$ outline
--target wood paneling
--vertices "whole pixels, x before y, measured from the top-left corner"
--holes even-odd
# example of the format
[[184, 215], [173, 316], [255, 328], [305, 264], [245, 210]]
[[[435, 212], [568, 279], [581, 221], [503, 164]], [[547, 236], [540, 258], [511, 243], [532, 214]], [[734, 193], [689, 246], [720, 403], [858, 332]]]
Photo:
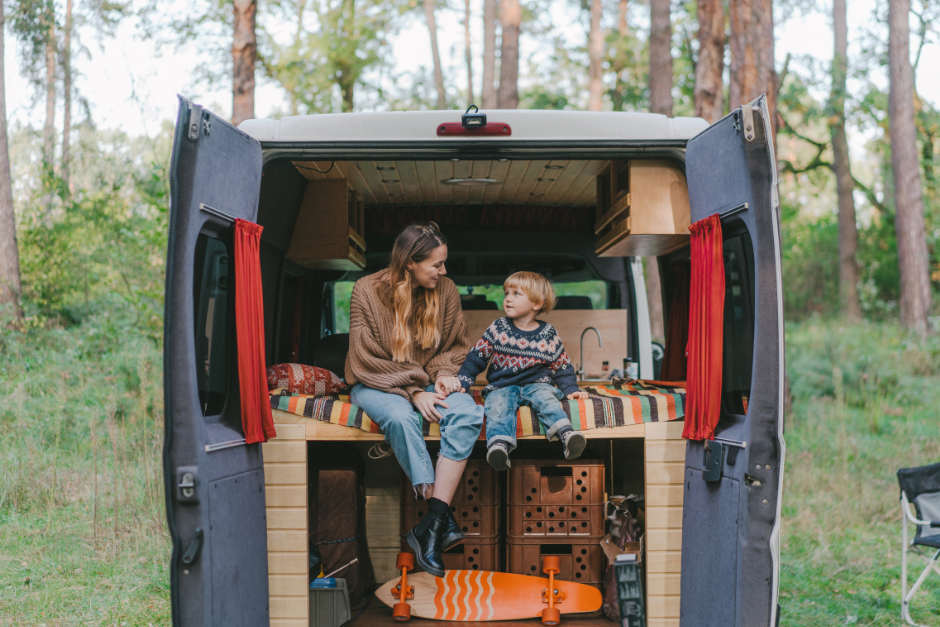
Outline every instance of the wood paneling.
[[647, 549], [652, 551], [681, 550], [682, 542], [682, 532], [681, 528], [648, 528], [645, 533], [645, 544]]
[[684, 492], [682, 483], [677, 485], [647, 485], [646, 504], [649, 506], [682, 506]]
[[650, 618], [679, 618], [680, 614], [680, 597], [677, 595], [673, 596], [652, 596], [648, 598], [647, 616]]
[[682, 506], [657, 507], [647, 506], [646, 517], [647, 523], [650, 528], [682, 528]]
[[648, 468], [647, 481], [647, 485], [664, 484], [682, 484], [684, 480], [684, 474], [685, 466], [684, 462], [662, 462], [653, 464]]
[[284, 441], [280, 441], [280, 432], [278, 439], [272, 440], [262, 445], [264, 463], [302, 462], [306, 462], [306, 444], [302, 441], [296, 441], [290, 442]]
[[306, 486], [266, 486], [266, 504], [270, 507], [301, 507], [306, 508], [306, 501], [307, 497]]
[[[276, 597], [272, 596], [270, 599], [270, 617], [273, 619], [277, 618], [292, 619], [302, 619], [306, 618], [309, 612], [309, 592], [307, 597]], [[303, 617], [299, 616], [303, 613]]]
[[305, 596], [309, 594], [309, 590], [308, 575], [273, 575], [269, 577], [269, 589], [271, 597], [286, 596]]
[[298, 507], [285, 508], [275, 507], [268, 507], [266, 511], [268, 529], [283, 529], [306, 530], [307, 526], [307, 512], [306, 507]]
[[647, 573], [681, 573], [681, 551], [655, 551], [647, 550]]
[[682, 440], [680, 441], [657, 441], [646, 443], [646, 458], [648, 462], [685, 462], [686, 442]]
[[306, 530], [269, 530], [267, 534], [268, 548], [269, 552], [307, 552], [307, 534]]
[[269, 463], [265, 459], [265, 475], [266, 483], [274, 485], [306, 484], [306, 463]]
[[647, 575], [647, 594], [653, 596], [678, 596], [680, 592], [681, 578], [680, 574], [676, 573], [651, 573]]

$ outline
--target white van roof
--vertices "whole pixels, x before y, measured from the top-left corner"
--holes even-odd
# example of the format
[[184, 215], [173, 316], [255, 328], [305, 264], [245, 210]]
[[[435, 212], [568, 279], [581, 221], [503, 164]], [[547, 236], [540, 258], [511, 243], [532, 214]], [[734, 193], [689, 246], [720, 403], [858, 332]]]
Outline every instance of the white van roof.
[[650, 113], [525, 110], [485, 110], [488, 122], [506, 123], [511, 127], [512, 136], [437, 137], [437, 128], [442, 123], [460, 123], [462, 111], [423, 111], [323, 114], [285, 117], [278, 119], [252, 119], [242, 122], [238, 128], [263, 143], [275, 142], [361, 141], [416, 141], [468, 139], [475, 141], [509, 141], [622, 140], [649, 141], [688, 140], [706, 128], [708, 123], [700, 118], [679, 117], [673, 118]]

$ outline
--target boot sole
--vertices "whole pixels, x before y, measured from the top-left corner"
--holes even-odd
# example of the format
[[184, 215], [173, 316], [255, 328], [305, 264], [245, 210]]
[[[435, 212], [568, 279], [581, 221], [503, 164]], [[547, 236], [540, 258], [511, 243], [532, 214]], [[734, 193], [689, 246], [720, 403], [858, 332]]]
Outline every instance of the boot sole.
[[487, 461], [496, 471], [501, 472], [507, 471], [509, 467], [509, 457], [507, 452], [500, 448], [494, 448], [493, 450], [488, 452], [486, 458]]
[[428, 564], [423, 558], [418, 541], [414, 534], [413, 529], [407, 533], [406, 538], [407, 543], [414, 552], [416, 560], [423, 570], [436, 577], [443, 578], [445, 574], [444, 570], [439, 570]]
[[566, 460], [576, 459], [582, 454], [586, 446], [586, 438], [580, 433], [576, 432], [571, 436], [569, 437], [564, 456]]
[[467, 537], [463, 534], [453, 534], [444, 539], [442, 543], [442, 552], [450, 549], [464, 542]]

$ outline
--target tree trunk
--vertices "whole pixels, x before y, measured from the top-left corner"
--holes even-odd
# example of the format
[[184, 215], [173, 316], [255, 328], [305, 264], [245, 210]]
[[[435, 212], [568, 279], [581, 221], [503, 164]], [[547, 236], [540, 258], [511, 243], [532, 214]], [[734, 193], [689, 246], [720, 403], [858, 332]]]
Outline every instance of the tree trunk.
[[465, 47], [467, 74], [467, 105], [474, 103], [473, 75], [472, 64], [471, 29], [471, 21], [470, 0], [465, 0], [465, 16], [464, 25]]
[[671, 52], [671, 25], [670, 14], [671, 4], [670, 0], [650, 0], [650, 27], [649, 50], [650, 60], [649, 79], [650, 111], [654, 113], [672, 116], [673, 102], [672, 92], [673, 80], [673, 66]]
[[665, 339], [664, 314], [662, 299], [662, 292], [658, 261], [657, 257], [649, 257], [645, 260], [645, 278], [650, 326], [651, 341], [664, 343]]
[[518, 109], [519, 96], [518, 91], [519, 55], [519, 41], [522, 12], [519, 0], [501, 0], [499, 10], [502, 29], [501, 46], [500, 79], [498, 97], [498, 109]]
[[730, 82], [729, 97], [731, 110], [737, 108], [754, 100], [762, 94], [766, 94], [771, 123], [773, 141], [775, 145], [777, 127], [776, 100], [777, 86], [774, 62], [774, 36], [771, 0], [737, 0], [729, 3], [731, 28], [730, 43]]
[[2, 3], [0, 3], [0, 305], [12, 305], [14, 315], [18, 318], [22, 317], [19, 301], [21, 287], [19, 262], [12, 192], [12, 184], [7, 132], [7, 120], [5, 103], [4, 48], [5, 16]]
[[900, 312], [903, 325], [923, 335], [927, 333], [927, 319], [931, 300], [928, 257], [926, 244], [922, 193], [914, 122], [913, 75], [910, 59], [909, 28], [910, 0], [889, 0], [889, 122], [896, 211], [896, 225], [900, 279]]
[[723, 68], [725, 45], [725, 18], [723, 0], [698, 0], [697, 5], [699, 51], [695, 71], [694, 101], [695, 105], [695, 115], [704, 119], [711, 124], [719, 120], [723, 114]]
[[483, 20], [484, 38], [482, 88], [482, 108], [487, 109], [497, 109], [497, 96], [495, 87], [496, 47], [496, 0], [484, 0], [483, 11]]
[[618, 19], [617, 21], [618, 31], [621, 36], [626, 36], [629, 31], [627, 16], [628, 18], [628, 0], [620, 0], [618, 4]]
[[832, 81], [830, 129], [833, 147], [833, 171], [837, 182], [838, 206], [840, 289], [840, 307], [843, 316], [852, 321], [861, 320], [861, 313], [858, 290], [858, 275], [857, 258], [858, 238], [856, 224], [856, 212], [853, 195], [854, 191], [854, 181], [851, 174], [849, 152], [845, 127], [845, 105], [847, 62], [847, 23], [846, 0], [833, 0], [834, 52], [832, 72]]
[[48, 24], [47, 38], [45, 44], [46, 66], [46, 79], [45, 83], [46, 97], [46, 115], [43, 130], [43, 149], [42, 156], [47, 173], [52, 173], [54, 165], [54, 145], [55, 125], [56, 91], [55, 69], [56, 65], [56, 44], [55, 21], [51, 8], [46, 13]]
[[255, 29], [257, 4], [255, 0], [233, 0], [234, 32], [232, 49], [233, 63], [233, 104], [232, 123], [236, 126], [246, 119], [253, 119], [255, 115], [254, 107], [255, 69], [257, 54], [257, 46]]
[[447, 108], [444, 81], [438, 43], [435, 14], [435, 0], [423, 0], [423, 4], [430, 36], [435, 83], [437, 92], [437, 102], [436, 106], [438, 110], [444, 110]]
[[602, 6], [601, 0], [591, 0], [590, 12], [591, 11], [589, 38], [589, 73], [590, 77], [589, 88], [590, 97], [588, 111], [600, 111], [602, 106], [603, 85], [602, 78], [602, 66], [605, 36], [601, 28]]
[[62, 64], [63, 68], [63, 85], [64, 115], [60, 174], [65, 188], [71, 192], [70, 175], [71, 94], [72, 88], [71, 59], [71, 46], [73, 0], [67, 0], [66, 9]]

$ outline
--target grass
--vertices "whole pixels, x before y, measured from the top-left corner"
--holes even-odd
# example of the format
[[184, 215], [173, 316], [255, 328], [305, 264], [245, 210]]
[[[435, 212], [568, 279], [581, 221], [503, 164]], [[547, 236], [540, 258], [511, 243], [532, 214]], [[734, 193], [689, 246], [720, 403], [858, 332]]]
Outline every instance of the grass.
[[[141, 626], [170, 624], [168, 577], [169, 541], [165, 526], [160, 453], [162, 430], [161, 350], [145, 339], [104, 319], [93, 319], [77, 327], [0, 330], [0, 625], [98, 625]], [[782, 624], [803, 627], [839, 625], [900, 625], [900, 520], [895, 469], [939, 461], [940, 449], [940, 339], [918, 340], [889, 325], [866, 324], [846, 328], [832, 321], [812, 320], [787, 328], [787, 359], [794, 401], [785, 431], [788, 445], [783, 518], [781, 586]], [[921, 623], [940, 626], [940, 578], [933, 576], [913, 604], [913, 616]]]

